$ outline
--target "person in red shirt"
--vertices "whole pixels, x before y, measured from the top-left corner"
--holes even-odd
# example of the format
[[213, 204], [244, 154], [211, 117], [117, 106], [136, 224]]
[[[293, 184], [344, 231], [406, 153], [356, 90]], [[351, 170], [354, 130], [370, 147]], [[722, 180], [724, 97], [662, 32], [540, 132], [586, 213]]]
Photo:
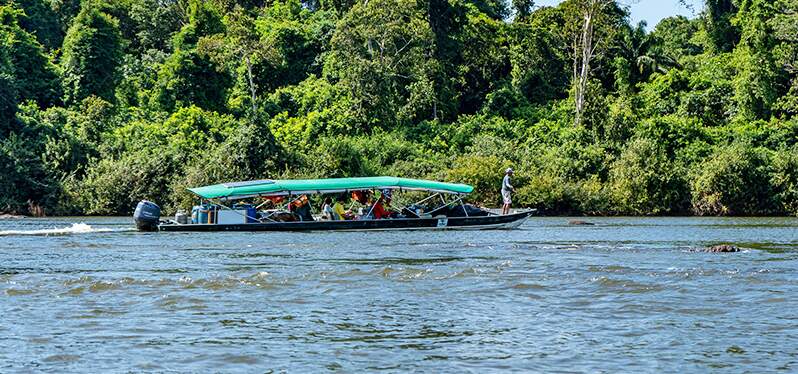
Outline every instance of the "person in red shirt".
[[372, 212], [374, 219], [380, 219], [389, 218], [389, 212], [385, 209], [384, 205], [384, 201], [383, 197], [380, 197], [373, 207]]
[[390, 204], [392, 199], [392, 191], [389, 189], [383, 189], [381, 194], [378, 200], [375, 204], [372, 213], [374, 219], [379, 219], [392, 218], [394, 215], [390, 208]]

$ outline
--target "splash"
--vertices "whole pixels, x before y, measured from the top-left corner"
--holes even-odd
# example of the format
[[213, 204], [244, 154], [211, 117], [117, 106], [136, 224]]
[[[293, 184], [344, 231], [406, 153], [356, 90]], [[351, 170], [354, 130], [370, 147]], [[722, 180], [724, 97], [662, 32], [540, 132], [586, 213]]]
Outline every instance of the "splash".
[[136, 229], [132, 228], [123, 228], [119, 229], [115, 228], [96, 228], [84, 223], [73, 223], [70, 227], [34, 230], [14, 230], [0, 231], [0, 236], [45, 236], [66, 235], [79, 234], [100, 233], [117, 232], [132, 231]]

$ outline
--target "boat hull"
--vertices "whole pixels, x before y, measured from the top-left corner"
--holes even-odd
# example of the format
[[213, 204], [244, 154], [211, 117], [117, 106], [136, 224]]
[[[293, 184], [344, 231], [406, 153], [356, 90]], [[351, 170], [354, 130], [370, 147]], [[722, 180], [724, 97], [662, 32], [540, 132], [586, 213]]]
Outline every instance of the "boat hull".
[[284, 222], [255, 223], [239, 224], [162, 224], [158, 226], [159, 231], [176, 232], [246, 232], [269, 231], [365, 231], [394, 230], [475, 230], [498, 229], [511, 229], [516, 228], [523, 224], [535, 211], [504, 215], [495, 215], [480, 217], [426, 218], [416, 219], [394, 219], [372, 220]]

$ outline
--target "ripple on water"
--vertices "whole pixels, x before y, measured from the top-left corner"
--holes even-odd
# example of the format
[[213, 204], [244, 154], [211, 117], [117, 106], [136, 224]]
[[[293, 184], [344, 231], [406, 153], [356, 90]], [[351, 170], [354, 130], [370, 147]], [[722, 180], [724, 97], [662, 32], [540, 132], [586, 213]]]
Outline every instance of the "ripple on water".
[[37, 291], [35, 289], [17, 288], [7, 288], [4, 293], [8, 296], [24, 296], [33, 294]]
[[649, 283], [644, 283], [627, 279], [610, 278], [610, 277], [601, 276], [590, 280], [602, 288], [610, 289], [616, 292], [627, 293], [640, 293], [659, 292], [665, 290], [665, 287], [659, 284]]
[[[392, 372], [508, 371], [641, 372], [708, 372], [719, 366], [734, 372], [794, 372], [797, 329], [793, 296], [798, 290], [798, 219], [779, 226], [739, 226], [716, 229], [730, 222], [711, 218], [590, 218], [600, 224], [596, 229], [572, 228], [559, 219], [532, 219], [522, 230], [473, 232], [333, 233], [303, 234], [267, 233], [157, 234], [115, 233], [31, 237], [25, 236], [0, 237], [0, 371], [175, 372], [255, 371], [318, 372], [328, 370], [355, 372], [383, 369]], [[684, 250], [724, 241], [752, 250], [745, 254], [721, 256]], [[34, 224], [27, 230], [70, 226], [71, 220]], [[130, 218], [110, 220], [121, 227], [130, 225]], [[755, 219], [736, 219], [732, 222], [759, 222]]]
[[44, 362], [52, 363], [61, 362], [59, 363], [68, 362], [74, 362], [80, 360], [80, 356], [72, 354], [57, 354], [51, 355], [46, 357], [41, 360]]

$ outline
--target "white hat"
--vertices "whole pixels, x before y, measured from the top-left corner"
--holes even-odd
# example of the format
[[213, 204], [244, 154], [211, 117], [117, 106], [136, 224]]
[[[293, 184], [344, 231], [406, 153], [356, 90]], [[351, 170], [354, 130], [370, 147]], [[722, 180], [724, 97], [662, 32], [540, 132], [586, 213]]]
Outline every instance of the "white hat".
[[505, 173], [507, 174], [513, 172], [513, 169], [511, 168], [507, 168]]

